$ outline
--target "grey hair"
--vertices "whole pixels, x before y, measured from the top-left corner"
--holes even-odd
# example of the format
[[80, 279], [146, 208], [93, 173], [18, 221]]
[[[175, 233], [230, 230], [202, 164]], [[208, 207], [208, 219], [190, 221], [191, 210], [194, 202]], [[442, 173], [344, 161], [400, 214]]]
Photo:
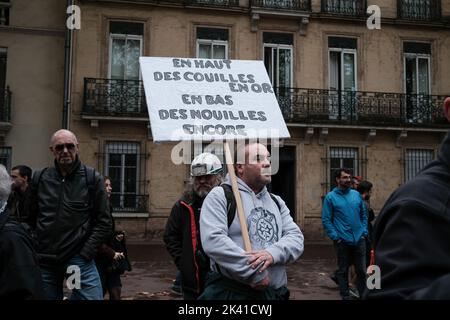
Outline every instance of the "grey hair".
[[3, 201], [7, 201], [9, 196], [11, 192], [11, 189], [12, 181], [8, 172], [4, 166], [0, 164], [0, 200]]

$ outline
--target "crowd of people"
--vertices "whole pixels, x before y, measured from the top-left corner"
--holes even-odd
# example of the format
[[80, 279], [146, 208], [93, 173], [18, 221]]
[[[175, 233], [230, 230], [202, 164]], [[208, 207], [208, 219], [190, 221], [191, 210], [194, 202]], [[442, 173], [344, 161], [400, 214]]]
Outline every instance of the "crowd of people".
[[[124, 231], [115, 229], [110, 198], [112, 193], [111, 179], [80, 162], [76, 135], [68, 130], [59, 130], [51, 136], [50, 149], [54, 157], [54, 165], [34, 172], [26, 165], [14, 166], [9, 174], [4, 166], [0, 166], [0, 298], [60, 300], [64, 298], [63, 282], [75, 272], [77, 279], [72, 283], [70, 300], [103, 300], [107, 292], [111, 300], [121, 299], [121, 274], [131, 270]], [[172, 208], [164, 233], [164, 242], [179, 271], [181, 292], [185, 300], [288, 300], [289, 296], [286, 265], [299, 259], [304, 249], [304, 237], [299, 227], [293, 220], [283, 199], [269, 192], [267, 186], [271, 181], [270, 153], [264, 144], [248, 143], [237, 149], [237, 154], [244, 154], [244, 162], [239, 162], [223, 177], [222, 162], [212, 153], [202, 153], [193, 160], [190, 168], [191, 182]], [[337, 260], [337, 271], [330, 277], [337, 283], [342, 299], [347, 300], [359, 298], [450, 299], [450, 234], [448, 230], [450, 223], [450, 134], [446, 135], [436, 159], [429, 164], [414, 178], [395, 191], [387, 201], [376, 219], [370, 204], [373, 184], [345, 168], [339, 168], [334, 175], [335, 187], [323, 198], [322, 221], [325, 232], [333, 242]], [[376, 264], [381, 272], [381, 287], [368, 289], [366, 283], [369, 264]], [[445, 115], [450, 123], [450, 97], [443, 102]]]

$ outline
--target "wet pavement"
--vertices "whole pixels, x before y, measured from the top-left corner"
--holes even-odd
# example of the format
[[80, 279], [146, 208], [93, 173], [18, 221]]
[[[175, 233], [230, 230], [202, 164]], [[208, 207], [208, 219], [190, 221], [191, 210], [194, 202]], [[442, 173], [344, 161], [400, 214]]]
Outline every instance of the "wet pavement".
[[[129, 256], [133, 270], [122, 276], [122, 298], [125, 300], [178, 300], [182, 298], [179, 295], [173, 294], [170, 289], [176, 273], [176, 268], [165, 248], [162, 243], [128, 243]], [[328, 277], [336, 269], [336, 262], [332, 246], [318, 244], [305, 247], [305, 252], [296, 263], [289, 265], [287, 270], [288, 280], [288, 287], [291, 292], [291, 300], [323, 300], [340, 299], [337, 285]]]

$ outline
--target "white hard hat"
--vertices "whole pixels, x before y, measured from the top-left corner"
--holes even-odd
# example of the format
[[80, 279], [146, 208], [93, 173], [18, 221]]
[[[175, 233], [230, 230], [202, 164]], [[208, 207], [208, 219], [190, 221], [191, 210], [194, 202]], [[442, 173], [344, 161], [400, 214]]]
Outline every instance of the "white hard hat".
[[210, 175], [214, 175], [218, 174], [222, 172], [222, 166], [221, 162], [217, 156], [208, 152], [197, 155], [194, 159], [191, 164], [191, 176], [195, 177], [196, 176]]

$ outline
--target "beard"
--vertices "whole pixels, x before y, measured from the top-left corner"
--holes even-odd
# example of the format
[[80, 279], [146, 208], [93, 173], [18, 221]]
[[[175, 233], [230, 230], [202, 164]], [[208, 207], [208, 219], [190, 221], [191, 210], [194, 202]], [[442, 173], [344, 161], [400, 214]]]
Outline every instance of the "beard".
[[205, 198], [210, 191], [210, 188], [209, 190], [202, 188], [203, 189], [198, 189], [194, 190], [195, 194], [199, 197], [201, 198]]

